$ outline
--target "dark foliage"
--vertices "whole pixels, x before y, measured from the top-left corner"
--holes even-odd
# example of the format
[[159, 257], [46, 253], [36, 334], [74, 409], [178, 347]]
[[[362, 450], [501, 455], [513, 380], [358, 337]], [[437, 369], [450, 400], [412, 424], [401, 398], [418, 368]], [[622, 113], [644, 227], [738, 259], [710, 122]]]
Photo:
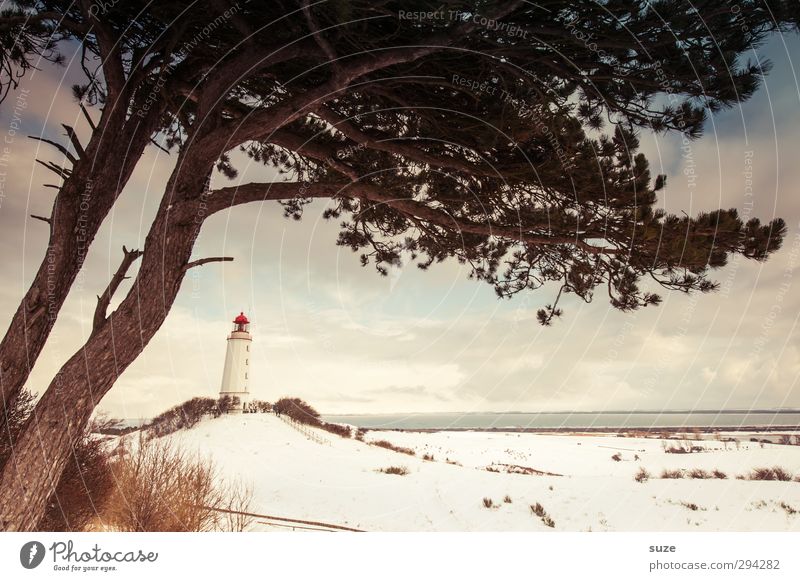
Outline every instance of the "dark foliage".
[[279, 414], [287, 416], [300, 423], [315, 426], [320, 426], [321, 422], [319, 418], [320, 415], [311, 405], [299, 398], [289, 398], [283, 397], [273, 404], [273, 411]]
[[188, 429], [195, 425], [206, 415], [218, 416], [222, 407], [213, 398], [196, 397], [172, 408], [153, 418], [145, 428], [157, 436], [162, 436], [183, 429]]

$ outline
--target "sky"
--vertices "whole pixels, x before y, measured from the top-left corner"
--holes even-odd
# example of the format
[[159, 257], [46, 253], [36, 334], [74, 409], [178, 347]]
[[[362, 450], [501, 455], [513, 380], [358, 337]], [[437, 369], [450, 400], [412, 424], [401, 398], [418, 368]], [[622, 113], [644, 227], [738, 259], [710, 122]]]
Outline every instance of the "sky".
[[[467, 270], [454, 261], [422, 271], [411, 265], [393, 269], [387, 278], [360, 266], [357, 254], [335, 245], [338, 224], [323, 219], [324, 201], [307, 205], [302, 222], [285, 220], [277, 203], [249, 204], [215, 215], [205, 224], [195, 249], [195, 256], [233, 255], [234, 262], [192, 268], [164, 325], [139, 358], [124, 373], [99, 406], [112, 417], [149, 417], [194, 396], [215, 397], [219, 390], [228, 333], [234, 317], [243, 310], [252, 322], [251, 393], [254, 398], [273, 401], [283, 396], [303, 397], [323, 413], [363, 413], [708, 409], [800, 407], [800, 195], [800, 93], [794, 56], [800, 56], [800, 40], [795, 34], [773, 37], [749, 58], [773, 67], [760, 91], [749, 102], [711, 117], [703, 137], [686, 147], [680, 136], [641, 134], [642, 148], [655, 172], [669, 176], [658, 203], [675, 213], [737, 207], [744, 216], [785, 218], [789, 228], [784, 247], [766, 263], [736, 260], [714, 274], [722, 288], [712, 295], [665, 294], [662, 305], [624, 314], [612, 309], [600, 292], [590, 305], [567, 296], [563, 318], [547, 329], [537, 325], [535, 311], [552, 301], [557, 289], [551, 287], [499, 301], [490, 286], [467, 279]], [[60, 123], [73, 124], [86, 139], [88, 133], [69, 88], [79, 77], [74, 63], [60, 68], [46, 67], [27, 78], [0, 108], [0, 131], [8, 160], [0, 191], [0, 322], [5, 328], [44, 256], [48, 227], [28, 215], [50, 213], [52, 174], [34, 163], [36, 158], [57, 159], [51, 148], [24, 135], [63, 139]], [[96, 301], [122, 257], [121, 247], [141, 248], [175, 158], [152, 147], [147, 150], [115, 208], [104, 223], [26, 387], [40, 395], [59, 368], [87, 339]], [[235, 155], [241, 182], [274, 178], [269, 171]], [[12, 110], [24, 96], [20, 119], [13, 123]], [[230, 185], [226, 178], [217, 175], [214, 185]], [[127, 282], [117, 292], [117, 301], [128, 290]]]

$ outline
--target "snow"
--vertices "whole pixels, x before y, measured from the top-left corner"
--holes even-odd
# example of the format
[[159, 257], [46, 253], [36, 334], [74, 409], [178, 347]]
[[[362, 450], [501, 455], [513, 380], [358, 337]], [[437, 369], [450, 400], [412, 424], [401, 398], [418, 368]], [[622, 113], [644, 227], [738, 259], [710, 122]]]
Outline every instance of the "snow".
[[[576, 434], [539, 434], [504, 432], [368, 432], [365, 442], [343, 438], [310, 427], [316, 442], [272, 414], [246, 414], [205, 420], [193, 428], [167, 436], [211, 458], [227, 479], [239, 479], [253, 486], [254, 498], [250, 509], [255, 513], [330, 523], [372, 531], [800, 531], [800, 482], [737, 480], [753, 468], [779, 466], [800, 476], [800, 446], [707, 440], [691, 444], [702, 446], [705, 451], [688, 454], [667, 454], [660, 439]], [[728, 474], [728, 479], [658, 479], [664, 469], [718, 469]], [[366, 443], [385, 439], [398, 446], [413, 448], [418, 455], [410, 456]], [[515, 465], [560, 475], [507, 474], [502, 465]], [[539, 502], [556, 524], [552, 529], [531, 512], [530, 506]], [[391, 466], [408, 467], [408, 475], [389, 475], [378, 471]], [[640, 484], [633, 477], [641, 465], [654, 477]], [[274, 530], [268, 525], [256, 522], [253, 530]], [[484, 508], [483, 497], [492, 498], [495, 508]], [[422, 454], [433, 454], [434, 461], [423, 461]], [[620, 452], [621, 462], [610, 458]], [[508, 494], [512, 503], [502, 502]]]

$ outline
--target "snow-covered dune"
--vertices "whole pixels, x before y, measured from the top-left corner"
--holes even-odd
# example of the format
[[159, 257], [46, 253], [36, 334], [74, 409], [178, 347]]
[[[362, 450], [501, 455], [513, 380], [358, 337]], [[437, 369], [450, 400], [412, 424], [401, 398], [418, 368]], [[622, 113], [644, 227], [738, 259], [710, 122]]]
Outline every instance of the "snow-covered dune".
[[[689, 454], [665, 454], [661, 440], [604, 436], [546, 435], [494, 432], [440, 432], [434, 433], [368, 432], [367, 441], [385, 440], [417, 451], [414, 457], [315, 429], [316, 442], [270, 413], [220, 417], [204, 421], [193, 428], [169, 436], [213, 459], [226, 478], [240, 478], [254, 487], [254, 513], [333, 523], [370, 531], [705, 530], [800, 530], [800, 494], [800, 482], [738, 480], [736, 476], [758, 467], [780, 466], [800, 476], [800, 447], [744, 442], [738, 445], [710, 440], [696, 443], [707, 450]], [[697, 469], [724, 471], [728, 479], [659, 479], [662, 469]], [[556, 526], [550, 527], [530, 509], [538, 502]], [[644, 483], [635, 482], [634, 475], [642, 466], [654, 476]], [[407, 475], [385, 474], [379, 470], [391, 467], [407, 467]], [[492, 500], [492, 508], [484, 506], [484, 497]], [[433, 461], [423, 460], [423, 454], [433, 455]], [[619, 452], [621, 461], [611, 459]]]

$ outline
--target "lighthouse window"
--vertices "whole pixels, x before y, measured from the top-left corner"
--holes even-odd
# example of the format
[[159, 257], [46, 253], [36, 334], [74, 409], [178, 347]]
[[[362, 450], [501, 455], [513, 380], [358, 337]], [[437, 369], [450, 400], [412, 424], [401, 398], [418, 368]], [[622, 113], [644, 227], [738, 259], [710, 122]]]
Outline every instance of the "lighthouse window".
[[248, 379], [248, 375], [246, 371], [245, 375], [245, 379]]
[[249, 365], [249, 359], [246, 359], [246, 360], [245, 364], [248, 365]]

